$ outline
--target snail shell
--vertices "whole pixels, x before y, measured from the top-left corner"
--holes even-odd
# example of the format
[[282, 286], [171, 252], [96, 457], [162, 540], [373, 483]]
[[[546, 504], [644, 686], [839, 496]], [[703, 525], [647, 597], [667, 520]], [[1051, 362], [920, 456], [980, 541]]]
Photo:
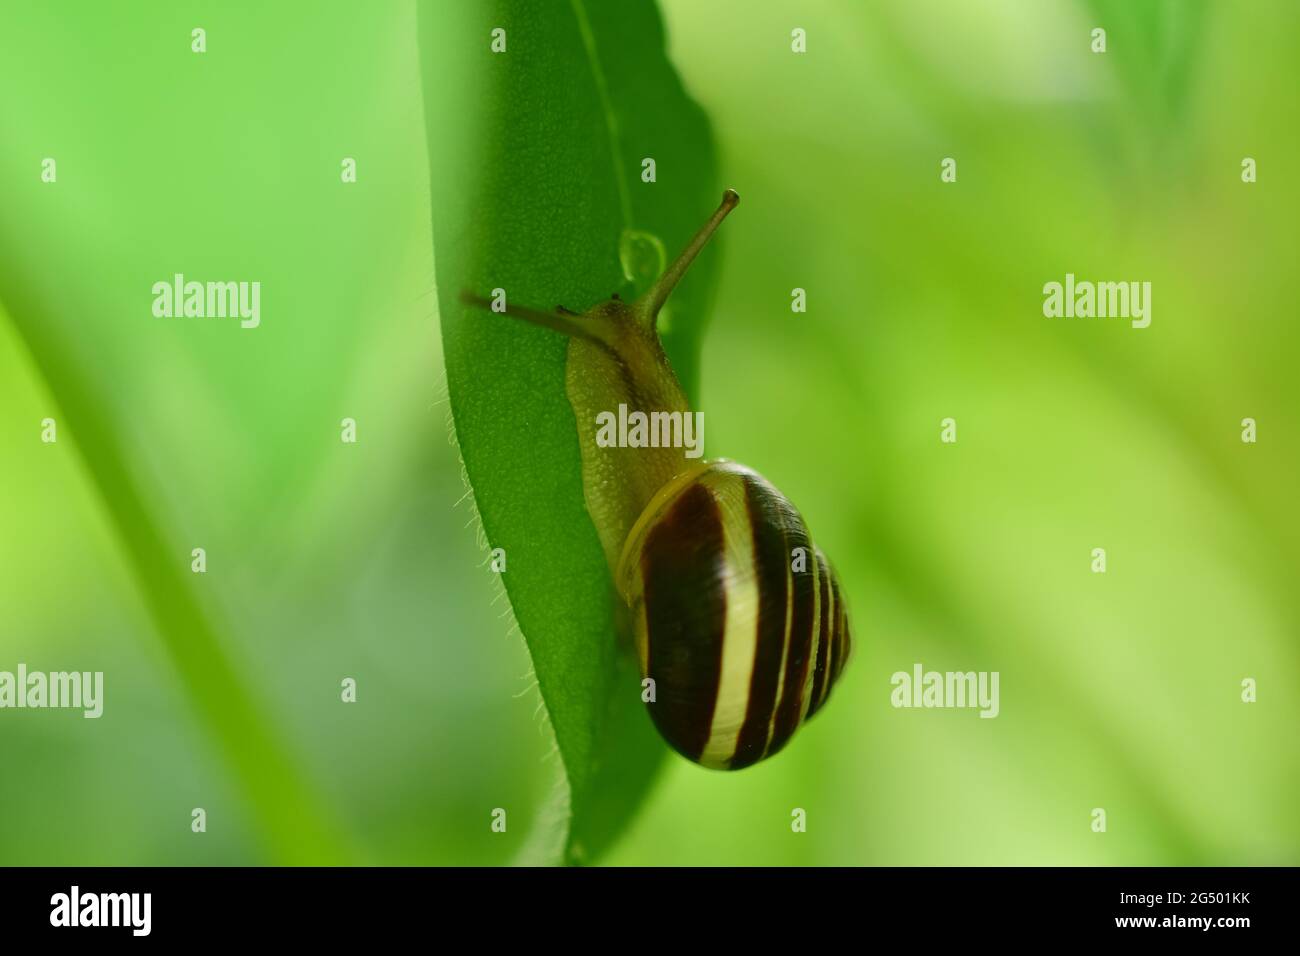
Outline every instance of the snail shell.
[[666, 741], [688, 759], [716, 769], [741, 769], [781, 750], [799, 726], [824, 704], [852, 649], [847, 616], [833, 570], [813, 543], [798, 511], [776, 488], [749, 467], [718, 459], [678, 476], [660, 489], [633, 527], [620, 559], [616, 582], [632, 613], [634, 638], [643, 676], [654, 681], [655, 701], [648, 706], [651, 718]]

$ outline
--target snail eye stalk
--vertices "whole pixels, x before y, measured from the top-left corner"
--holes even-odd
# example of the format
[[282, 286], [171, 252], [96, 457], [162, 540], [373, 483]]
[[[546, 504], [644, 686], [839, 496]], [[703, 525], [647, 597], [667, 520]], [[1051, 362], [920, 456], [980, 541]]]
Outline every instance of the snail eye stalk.
[[678, 283], [702, 248], [706, 245], [724, 219], [739, 202], [739, 195], [734, 189], [726, 189], [720, 204], [707, 222], [703, 225], [676, 259], [633, 306], [643, 325], [653, 329], [655, 318]]

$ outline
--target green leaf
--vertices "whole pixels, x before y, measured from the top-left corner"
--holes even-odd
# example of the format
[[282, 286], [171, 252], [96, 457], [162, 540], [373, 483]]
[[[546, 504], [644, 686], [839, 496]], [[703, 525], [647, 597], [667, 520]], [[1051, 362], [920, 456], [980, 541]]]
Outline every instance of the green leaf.
[[[459, 303], [463, 288], [485, 295], [502, 287], [512, 302], [547, 308], [560, 304], [581, 311], [619, 291], [632, 296], [647, 286], [715, 206], [719, 191], [708, 124], [667, 61], [663, 28], [653, 2], [637, 0], [615, 4], [556, 0], [545, 3], [428, 4], [421, 8], [421, 57], [428, 122], [436, 268], [447, 377], [457, 437], [488, 541], [508, 554], [504, 583], [529, 649], [567, 779], [567, 861], [594, 860], [636, 810], [666, 752], [641, 704], [635, 665], [615, 634], [616, 598], [582, 492], [577, 425], [564, 391], [565, 339]], [[697, 392], [699, 346], [715, 249], [703, 253], [661, 317], [666, 349], [689, 397]], [[642, 182], [642, 161], [655, 160], [657, 182]], [[505, 52], [492, 52], [493, 29], [505, 30]]]

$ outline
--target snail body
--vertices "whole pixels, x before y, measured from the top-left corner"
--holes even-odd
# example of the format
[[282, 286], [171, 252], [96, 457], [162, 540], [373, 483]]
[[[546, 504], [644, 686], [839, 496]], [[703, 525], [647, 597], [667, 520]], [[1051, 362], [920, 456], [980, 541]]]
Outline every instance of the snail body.
[[712, 769], [741, 769], [781, 750], [801, 724], [822, 708], [852, 649], [848, 618], [834, 570], [815, 546], [798, 510], [756, 471], [724, 459], [704, 461], [687, 457], [683, 448], [601, 446], [594, 426], [600, 415], [621, 407], [689, 416], [690, 408], [660, 342], [655, 322], [661, 307], [696, 255], [740, 198], [728, 189], [719, 208], [648, 292], [631, 304], [616, 296], [581, 315], [561, 308], [551, 312], [509, 306], [506, 313], [567, 335], [566, 390], [578, 424], [585, 501], [624, 606], [642, 676], [653, 689], [646, 706], [664, 740], [685, 757]]

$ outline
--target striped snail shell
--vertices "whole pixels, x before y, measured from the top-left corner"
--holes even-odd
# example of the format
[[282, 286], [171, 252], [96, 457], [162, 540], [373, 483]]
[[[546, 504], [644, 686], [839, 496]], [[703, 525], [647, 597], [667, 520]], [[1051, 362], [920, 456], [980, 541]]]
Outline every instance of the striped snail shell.
[[[594, 424], [621, 406], [668, 418], [693, 415], [658, 337], [657, 318], [671, 291], [740, 197], [727, 189], [717, 210], [647, 292], [632, 303], [615, 296], [581, 314], [559, 307], [550, 312], [509, 304], [505, 314], [568, 336], [565, 389], [578, 427], [585, 503], [619, 593], [629, 609], [630, 628], [644, 679], [653, 680], [653, 700], [646, 698], [652, 721], [669, 744], [686, 757], [710, 768], [741, 769], [781, 750], [797, 728], [823, 706], [852, 649], [847, 616], [836, 577], [792, 504], [755, 471], [726, 460], [702, 462], [670, 443], [631, 447], [601, 445]], [[465, 293], [466, 303], [491, 308], [487, 300]]]
[[615, 582], [631, 611], [642, 675], [653, 680], [657, 699], [648, 708], [659, 733], [682, 755], [712, 769], [741, 769], [781, 750], [801, 724], [823, 706], [852, 649], [847, 618], [834, 572], [811, 540], [800, 514], [777, 489], [751, 469], [722, 459], [677, 476], [657, 493], [628, 536]]

